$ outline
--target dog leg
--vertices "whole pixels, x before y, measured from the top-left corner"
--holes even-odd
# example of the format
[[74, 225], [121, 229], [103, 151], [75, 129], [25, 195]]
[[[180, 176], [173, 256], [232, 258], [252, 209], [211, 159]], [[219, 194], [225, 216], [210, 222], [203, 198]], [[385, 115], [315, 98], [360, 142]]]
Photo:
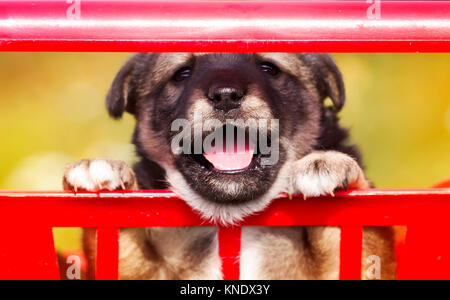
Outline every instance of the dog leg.
[[[302, 193], [304, 198], [329, 195], [333, 195], [334, 191], [341, 189], [353, 188], [362, 189], [368, 188], [372, 185], [365, 177], [363, 170], [353, 158], [343, 153], [335, 151], [316, 151], [297, 161], [294, 166], [294, 172], [292, 186], [295, 193]], [[369, 267], [367, 263], [369, 257], [378, 257], [380, 261], [380, 279], [394, 279], [396, 267], [394, 253], [394, 246], [393, 229], [388, 227], [365, 227], [364, 232], [362, 257], [363, 261], [362, 279], [373, 279], [366, 274]], [[318, 227], [306, 227], [307, 240], [312, 253], [322, 253], [315, 263], [321, 265], [321, 269], [327, 271], [317, 275], [317, 278], [326, 279], [338, 279], [339, 256], [335, 254], [339, 252], [340, 229], [336, 227]]]
[[[116, 161], [108, 159], [92, 159], [90, 160], [84, 160], [70, 164], [66, 168], [63, 178], [63, 186], [64, 190], [76, 191], [123, 190], [137, 190], [137, 183], [135, 175], [132, 169], [125, 163], [121, 161]], [[96, 232], [95, 228], [83, 228], [83, 246], [86, 257], [88, 261], [88, 268], [86, 276], [87, 279], [95, 279], [96, 243]], [[124, 238], [121, 230], [121, 240]]]

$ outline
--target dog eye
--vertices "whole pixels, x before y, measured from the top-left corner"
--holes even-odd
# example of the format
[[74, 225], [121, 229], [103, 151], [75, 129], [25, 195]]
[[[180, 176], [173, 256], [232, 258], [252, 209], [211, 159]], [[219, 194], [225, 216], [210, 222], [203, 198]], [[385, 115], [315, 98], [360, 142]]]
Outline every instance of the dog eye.
[[278, 67], [271, 63], [267, 62], [264, 62], [260, 64], [260, 67], [261, 71], [262, 71], [269, 74], [269, 75], [274, 76], [278, 75], [280, 71]]
[[177, 82], [180, 82], [191, 77], [192, 73], [192, 68], [188, 67], [184, 67], [177, 71], [173, 77], [173, 80]]

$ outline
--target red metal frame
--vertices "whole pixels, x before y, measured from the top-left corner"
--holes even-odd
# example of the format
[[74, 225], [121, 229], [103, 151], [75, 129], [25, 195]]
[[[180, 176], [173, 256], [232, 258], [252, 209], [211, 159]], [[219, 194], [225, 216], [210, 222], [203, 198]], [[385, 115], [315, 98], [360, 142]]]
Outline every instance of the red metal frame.
[[[98, 242], [97, 279], [117, 279], [118, 249], [118, 227], [148, 227], [213, 226], [192, 212], [190, 208], [173, 193], [166, 191], [79, 193], [53, 192], [6, 192], [0, 192], [0, 235], [7, 245], [0, 247], [0, 278], [9, 279], [21, 278], [58, 279], [59, 276], [51, 231], [52, 227], [98, 227]], [[239, 226], [340, 226], [342, 231], [341, 252], [341, 279], [356, 279], [361, 277], [361, 260], [362, 226], [408, 226], [407, 242], [399, 265], [399, 279], [450, 278], [447, 271], [450, 266], [450, 244], [446, 238], [450, 225], [448, 214], [450, 210], [450, 187], [437, 189], [393, 190], [374, 189], [337, 192], [335, 197], [326, 197], [316, 198], [305, 201], [300, 197], [290, 200], [283, 194], [263, 213], [250, 217]], [[226, 239], [227, 243], [222, 243], [219, 252], [223, 260], [225, 279], [239, 279], [239, 264], [237, 260], [240, 246], [239, 242], [239, 228], [221, 228], [218, 241]]]
[[[209, 52], [450, 52], [450, 1], [417, 1], [381, 2], [381, 19], [373, 20], [367, 18], [367, 11], [371, 4], [365, 1], [327, 2], [167, 2], [82, 0], [79, 19], [67, 16], [68, 4], [64, 1], [0, 1], [0, 51], [71, 51], [108, 52], [117, 51], [150, 52], [194, 51]], [[59, 277], [52, 232], [52, 227], [96, 227], [98, 237], [97, 279], [117, 279], [118, 245], [119, 227], [170, 226], [200, 226], [211, 225], [204, 222], [171, 192], [153, 192], [101, 193], [66, 193], [0, 192], [0, 279], [55, 279]], [[383, 226], [408, 225], [407, 241], [402, 252], [399, 268], [399, 278], [449, 278], [450, 245], [445, 237], [449, 229], [450, 189], [441, 188], [448, 185], [443, 183], [439, 189], [419, 190], [375, 190], [340, 192], [333, 198], [322, 198], [305, 201], [279, 198], [263, 213], [251, 217], [240, 226], [273, 226], [324, 225], [342, 227], [340, 279], [358, 279], [361, 273], [362, 226]], [[220, 228], [219, 233], [219, 253], [222, 258], [225, 279], [239, 279], [239, 264], [236, 260], [240, 247], [240, 228]]]
[[0, 0], [0, 51], [87, 51], [172, 52], [325, 52], [450, 52], [450, 1], [382, 1], [381, 6], [381, 19], [368, 19], [367, 12], [371, 5], [365, 1], [295, 2], [246, 2], [144, 1], [129, 0], [123, 1], [81, 0], [80, 19], [67, 18], [67, 10], [72, 5], [62, 1], [41, 0], [35, 1]]

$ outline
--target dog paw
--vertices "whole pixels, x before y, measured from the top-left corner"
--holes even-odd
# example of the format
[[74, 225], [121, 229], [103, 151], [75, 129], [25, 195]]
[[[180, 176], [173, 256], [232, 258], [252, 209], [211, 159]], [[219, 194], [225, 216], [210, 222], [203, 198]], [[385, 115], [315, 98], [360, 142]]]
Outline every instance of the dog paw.
[[106, 159], [93, 159], [89, 160], [84, 160], [74, 163], [68, 165], [64, 174], [63, 181], [63, 186], [64, 190], [69, 190], [78, 191], [83, 190], [88, 191], [111, 190], [132, 190], [137, 189], [137, 183], [135, 175], [132, 169], [125, 162]]
[[318, 151], [310, 154], [297, 161], [294, 166], [294, 173], [292, 185], [294, 192], [303, 194], [304, 198], [311, 197], [315, 197], [327, 195], [334, 195], [334, 191], [342, 189], [353, 188], [369, 188], [370, 184], [366, 179], [362, 170], [356, 161], [351, 157], [343, 153], [335, 151]]

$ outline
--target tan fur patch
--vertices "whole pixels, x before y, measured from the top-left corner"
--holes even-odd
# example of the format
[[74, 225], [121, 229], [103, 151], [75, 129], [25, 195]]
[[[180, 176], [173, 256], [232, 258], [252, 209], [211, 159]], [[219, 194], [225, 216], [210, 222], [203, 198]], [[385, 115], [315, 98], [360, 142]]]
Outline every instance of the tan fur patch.
[[154, 132], [154, 131], [149, 125], [151, 122], [151, 112], [141, 114], [139, 118], [142, 119], [136, 124], [139, 128], [139, 138], [148, 154], [159, 163], [163, 166], [173, 166], [173, 157], [171, 148], [169, 143], [162, 137]]
[[192, 53], [161, 53], [157, 58], [154, 66], [152, 70], [149, 70], [149, 78], [148, 78], [153, 85], [166, 80], [173, 75], [176, 71], [184, 66], [194, 57]]
[[253, 85], [248, 86], [248, 94], [242, 103], [241, 107], [242, 115], [246, 117], [243, 119], [252, 119], [259, 120], [261, 119], [270, 120], [274, 118], [271, 109], [267, 103], [267, 102], [263, 100], [263, 96], [259, 90]]
[[192, 95], [190, 99], [190, 106], [188, 110], [187, 116], [192, 125], [200, 125], [198, 124], [194, 124], [194, 117], [197, 115], [202, 116], [203, 120], [218, 118], [218, 116], [215, 112], [213, 107], [210, 103], [208, 99], [205, 97], [203, 92], [199, 90], [195, 90]]
[[302, 61], [299, 57], [294, 54], [286, 53], [260, 53], [256, 54], [262, 60], [267, 61], [272, 63], [279, 67], [281, 70], [298, 78], [299, 81], [309, 90], [313, 93], [317, 95], [318, 94], [316, 86], [314, 81], [312, 72]]
[[215, 232], [216, 228], [205, 228], [192, 227], [190, 228], [151, 228], [143, 229], [133, 228], [121, 230], [119, 267], [120, 269], [120, 279], [174, 280], [179, 279], [221, 279], [222, 275], [220, 271], [220, 259], [218, 255], [217, 239], [210, 244], [198, 245], [197, 250], [204, 251], [203, 255], [195, 256], [195, 249], [190, 249], [196, 238], [209, 235]]

